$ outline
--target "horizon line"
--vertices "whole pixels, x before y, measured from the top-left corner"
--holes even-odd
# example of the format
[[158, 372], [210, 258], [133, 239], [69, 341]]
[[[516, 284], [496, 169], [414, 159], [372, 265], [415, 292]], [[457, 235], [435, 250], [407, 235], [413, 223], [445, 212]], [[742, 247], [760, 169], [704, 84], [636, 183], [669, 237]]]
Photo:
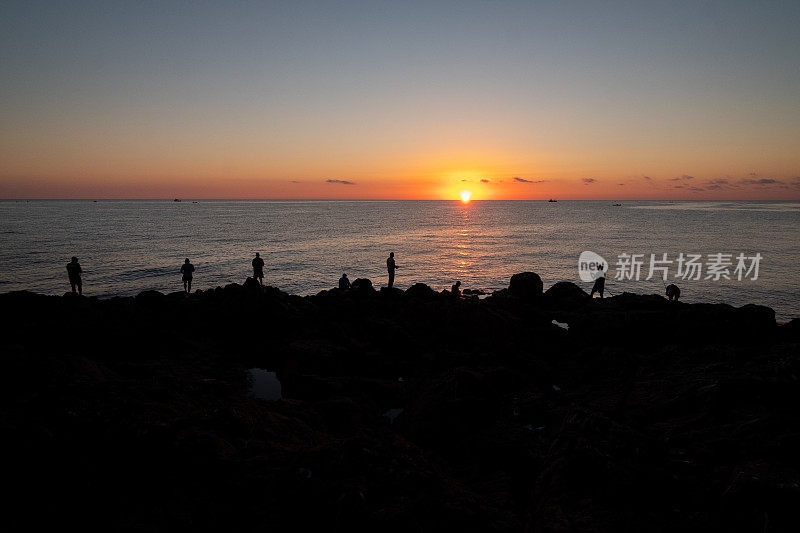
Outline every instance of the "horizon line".
[[414, 201], [418, 202], [431, 201], [442, 201], [459, 203], [490, 202], [502, 201], [507, 202], [548, 202], [552, 199], [553, 203], [573, 201], [606, 201], [629, 202], [656, 201], [683, 202], [800, 202], [800, 198], [796, 199], [747, 199], [725, 198], [703, 199], [647, 198], [630, 198], [626, 199], [612, 198], [572, 198], [560, 199], [556, 198], [516, 199], [495, 198], [491, 199], [472, 199], [466, 202], [453, 198], [428, 198], [424, 199], [402, 198], [263, 198], [241, 197], [217, 197], [211, 198], [193, 197], [3, 197], [0, 201], [141, 201], [169, 201], [173, 202], [196, 201], [334, 201], [344, 202], [363, 201]]

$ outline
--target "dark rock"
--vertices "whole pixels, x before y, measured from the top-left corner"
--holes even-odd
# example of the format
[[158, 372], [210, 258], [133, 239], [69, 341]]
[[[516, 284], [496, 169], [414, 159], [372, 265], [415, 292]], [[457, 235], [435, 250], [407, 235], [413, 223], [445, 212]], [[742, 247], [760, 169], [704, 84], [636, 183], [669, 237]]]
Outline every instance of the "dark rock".
[[[800, 368], [799, 321], [776, 327], [772, 310], [759, 306], [671, 303], [660, 295], [626, 295], [590, 300], [573, 284], [555, 284], [535, 306], [537, 275], [482, 300], [444, 298], [423, 285], [376, 294], [368, 280], [356, 291], [323, 291], [311, 297], [291, 296], [271, 286], [257, 291], [251, 281], [185, 295], [144, 292], [134, 298], [66, 298], [21, 292], [0, 295], [4, 329], [0, 341], [0, 437], [5, 446], [4, 481], [11, 488], [2, 522], [8, 531], [53, 529], [74, 522], [96, 530], [256, 530], [437, 531], [799, 531], [798, 508]], [[283, 398], [268, 402], [251, 396], [248, 369], [275, 370]], [[553, 317], [570, 325], [569, 332], [552, 325]]]
[[148, 290], [139, 293], [135, 298], [138, 305], [149, 306], [155, 306], [161, 304], [166, 300], [166, 296], [162, 293], [158, 291]]
[[550, 307], [565, 309], [573, 309], [586, 303], [590, 300], [590, 296], [581, 288], [577, 285], [571, 282], [562, 281], [555, 284], [544, 293], [543, 300], [544, 304]]
[[382, 297], [387, 298], [399, 298], [404, 294], [402, 290], [396, 287], [388, 288], [390, 287], [381, 287], [379, 292]]
[[508, 297], [509, 295], [509, 290], [508, 288], [504, 288], [502, 289], [496, 290], [491, 293], [490, 298], [495, 299], [501, 300]]
[[416, 283], [407, 289], [404, 294], [407, 297], [412, 298], [416, 298], [424, 300], [430, 300], [434, 299], [439, 295], [432, 288], [427, 285], [423, 283]]
[[538, 300], [542, 298], [543, 285], [542, 281], [538, 274], [531, 272], [524, 272], [522, 273], [514, 274], [511, 278], [508, 290], [509, 294], [514, 297], [534, 300]]
[[439, 377], [414, 395], [405, 410], [401, 429], [410, 439], [423, 445], [445, 450], [478, 428], [489, 424], [495, 419], [499, 405], [499, 394], [483, 374], [467, 368], [457, 368]]
[[477, 296], [490, 294], [488, 292], [481, 289], [463, 289], [461, 294], [468, 295], [472, 295]]
[[[557, 530], [567, 523], [591, 524], [589, 529], [577, 528], [582, 531], [623, 531], [632, 523], [640, 523], [652, 514], [660, 515], [674, 511], [665, 502], [673, 501], [676, 495], [669, 471], [656, 465], [663, 462], [663, 451], [658, 443], [629, 428], [600, 415], [578, 411], [569, 413], [555, 436], [544, 463], [545, 467], [537, 481], [529, 529], [536, 531]], [[564, 523], [565, 517], [572, 517]]]
[[247, 277], [243, 285], [244, 289], [251, 291], [260, 293], [262, 289], [261, 285], [257, 279], [251, 277]]
[[367, 294], [375, 292], [371, 280], [367, 278], [357, 278], [352, 282], [351, 287], [351, 291], [356, 293]]
[[793, 318], [791, 321], [781, 326], [781, 333], [787, 338], [796, 340], [800, 340], [800, 318]]
[[765, 462], [755, 462], [737, 466], [732, 473], [730, 482], [722, 492], [722, 526], [725, 531], [736, 532], [761, 531], [790, 531], [795, 530], [798, 522], [796, 515], [800, 497], [800, 488], [797, 481], [797, 471], [789, 472], [775, 468]]
[[223, 294], [228, 297], [232, 297], [240, 295], [242, 292], [243, 287], [236, 283], [231, 283], [226, 285], [223, 289]]

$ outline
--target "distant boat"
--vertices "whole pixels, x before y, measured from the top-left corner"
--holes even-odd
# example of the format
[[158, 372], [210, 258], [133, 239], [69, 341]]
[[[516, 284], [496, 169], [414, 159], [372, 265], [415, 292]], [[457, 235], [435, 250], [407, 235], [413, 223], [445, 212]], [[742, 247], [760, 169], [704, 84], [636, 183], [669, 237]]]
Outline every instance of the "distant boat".
[[551, 198], [551, 199], [548, 200], [548, 202], [552, 202], [554, 203], [558, 201], [556, 200]]
[[181, 202], [181, 200], [177, 198], [172, 201], [176, 202]]
[[623, 204], [616, 203], [614, 204], [611, 205], [613, 206], [620, 206]]

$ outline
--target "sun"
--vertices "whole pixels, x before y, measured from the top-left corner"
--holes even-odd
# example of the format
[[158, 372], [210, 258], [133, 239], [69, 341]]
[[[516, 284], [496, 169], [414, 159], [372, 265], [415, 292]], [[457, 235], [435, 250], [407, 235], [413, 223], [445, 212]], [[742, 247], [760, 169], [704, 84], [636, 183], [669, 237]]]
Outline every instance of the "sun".
[[466, 203], [470, 201], [472, 195], [471, 191], [466, 191], [466, 190], [460, 192], [460, 197], [462, 201], [462, 202]]

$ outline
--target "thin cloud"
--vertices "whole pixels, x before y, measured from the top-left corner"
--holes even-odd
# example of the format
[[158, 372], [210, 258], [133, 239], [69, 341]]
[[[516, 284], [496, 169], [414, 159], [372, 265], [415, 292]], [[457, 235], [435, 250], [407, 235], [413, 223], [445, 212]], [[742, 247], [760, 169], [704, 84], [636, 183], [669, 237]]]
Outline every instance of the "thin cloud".
[[746, 186], [765, 187], [774, 187], [786, 189], [798, 186], [795, 184], [788, 184], [784, 181], [779, 179], [765, 177], [761, 177], [756, 173], [749, 173], [750, 178], [741, 179], [739, 183]]
[[481, 181], [480, 179], [481, 183], [488, 183], [491, 181], [487, 179], [481, 179]]
[[723, 178], [718, 178], [706, 182], [705, 187], [709, 190], [719, 190], [739, 187], [730, 183], [729, 179]]
[[618, 183], [618, 186], [625, 186], [625, 183]]
[[356, 185], [356, 183], [351, 181], [338, 179], [327, 179], [326, 182], [327, 183], [345, 185]]
[[673, 186], [673, 189], [683, 189], [689, 191], [697, 192], [704, 191], [705, 189], [701, 187], [685, 185], [683, 184], [678, 184]]
[[459, 181], [464, 182], [469, 182], [472, 180], [466, 179], [462, 179]]
[[745, 184], [754, 185], [767, 185], [784, 184], [779, 180], [768, 178], [763, 178], [751, 179], [743, 179], [741, 182]]
[[547, 181], [545, 180], [529, 180], [524, 178], [518, 177], [514, 177], [513, 180], [517, 182], [524, 183], [532, 183], [530, 184], [537, 183], [543, 183]]
[[647, 175], [641, 177], [644, 178], [642, 179], [649, 181], [650, 181], [653, 179], [649, 176], [645, 176]]
[[294, 184], [301, 183], [300, 181], [296, 180], [290, 180], [290, 183], [296, 183]]
[[590, 185], [588, 184], [596, 183], [597, 180], [593, 178], [583, 178], [582, 181], [583, 181], [585, 185]]

